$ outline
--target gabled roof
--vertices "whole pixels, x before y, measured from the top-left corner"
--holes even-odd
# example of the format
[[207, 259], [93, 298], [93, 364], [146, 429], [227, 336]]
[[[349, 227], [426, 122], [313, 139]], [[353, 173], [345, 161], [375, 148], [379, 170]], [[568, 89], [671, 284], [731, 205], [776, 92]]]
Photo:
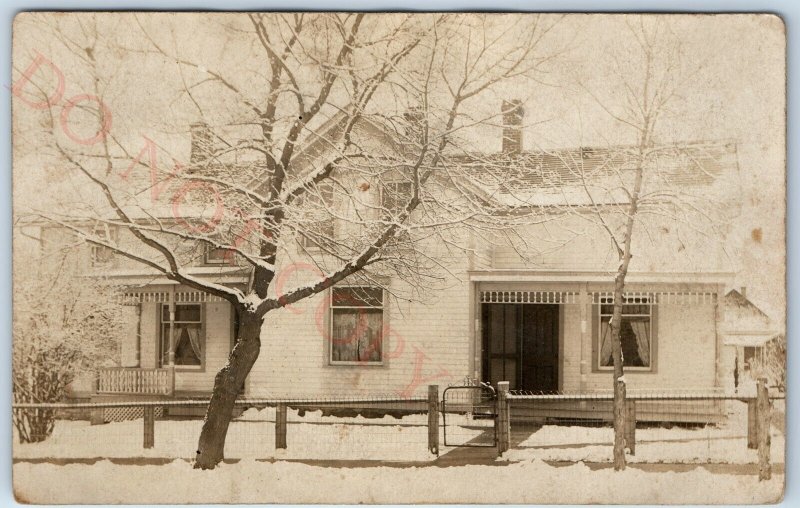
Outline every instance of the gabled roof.
[[773, 328], [770, 317], [739, 291], [732, 289], [723, 297], [722, 305], [724, 314], [723, 319], [723, 340], [726, 345], [747, 346], [762, 346], [768, 341], [777, 336], [779, 332]]
[[755, 316], [761, 317], [768, 320], [769, 316], [765, 313], [745, 296], [734, 288], [724, 295], [724, 303], [727, 307], [741, 309]]

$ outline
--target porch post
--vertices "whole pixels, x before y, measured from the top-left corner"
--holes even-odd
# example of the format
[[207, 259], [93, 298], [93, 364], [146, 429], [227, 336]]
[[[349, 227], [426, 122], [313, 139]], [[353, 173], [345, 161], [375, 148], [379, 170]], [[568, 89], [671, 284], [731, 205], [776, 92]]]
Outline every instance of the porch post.
[[[580, 285], [579, 296], [581, 325], [580, 346], [580, 372], [579, 391], [582, 393], [586, 391], [587, 377], [589, 371], [591, 358], [590, 357], [592, 349], [591, 343], [592, 339], [591, 334], [591, 323], [592, 315], [591, 302], [588, 291], [588, 284], [584, 283]], [[582, 400], [581, 406], [585, 407], [585, 402]]]
[[168, 358], [169, 380], [169, 385], [168, 389], [169, 395], [173, 395], [175, 386], [175, 328], [174, 324], [175, 318], [175, 287], [170, 285], [170, 290], [168, 294], [169, 318], [169, 341]]
[[772, 469], [770, 461], [770, 412], [771, 410], [766, 377], [758, 378], [757, 385], [756, 412], [757, 420], [756, 424], [757, 434], [757, 445], [759, 464], [759, 481], [771, 479]]

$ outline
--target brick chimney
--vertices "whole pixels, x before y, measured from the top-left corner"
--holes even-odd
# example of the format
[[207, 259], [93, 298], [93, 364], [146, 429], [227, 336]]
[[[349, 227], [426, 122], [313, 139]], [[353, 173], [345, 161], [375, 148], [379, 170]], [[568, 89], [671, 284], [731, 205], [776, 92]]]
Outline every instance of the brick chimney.
[[524, 114], [524, 110], [522, 106], [522, 101], [518, 100], [513, 100], [509, 101], [503, 101], [502, 105], [503, 125], [502, 152], [509, 154], [519, 154], [522, 150], [523, 141], [522, 132], [522, 126]]
[[200, 164], [205, 162], [212, 156], [214, 149], [213, 134], [209, 125], [203, 122], [192, 123], [190, 127], [191, 137], [191, 141], [190, 164]]

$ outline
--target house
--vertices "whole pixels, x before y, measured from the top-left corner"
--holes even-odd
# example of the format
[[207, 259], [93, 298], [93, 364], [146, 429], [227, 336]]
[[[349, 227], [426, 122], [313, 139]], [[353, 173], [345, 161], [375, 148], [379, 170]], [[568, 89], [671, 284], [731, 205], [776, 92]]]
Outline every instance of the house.
[[721, 326], [723, 337], [722, 363], [725, 373], [725, 388], [731, 390], [738, 390], [741, 386], [751, 390], [754, 382], [752, 368], [755, 363], [761, 360], [769, 343], [779, 337], [780, 333], [776, 328], [768, 315], [747, 298], [746, 287], [738, 289], [732, 289], [724, 295], [724, 318]]
[[[492, 383], [507, 379], [512, 389], [539, 392], [608, 392], [613, 378], [608, 337], [616, 257], [608, 235], [598, 222], [586, 218], [594, 212], [583, 189], [580, 174], [607, 181], [625, 164], [625, 147], [585, 147], [547, 151], [522, 151], [522, 115], [506, 115], [501, 152], [477, 157], [465, 153], [458, 158], [462, 170], [477, 173], [488, 158], [507, 161], [509, 178], [501, 182], [484, 182], [488, 197], [507, 203], [536, 203], [547, 220], [522, 226], [519, 235], [528, 245], [490, 244], [471, 237], [468, 253], [429, 243], [424, 247], [449, 269], [446, 281], [423, 301], [395, 299], [384, 289], [346, 283], [268, 315], [262, 333], [262, 351], [243, 389], [247, 397], [312, 397], [346, 395], [422, 395], [430, 384], [448, 385], [468, 377]], [[679, 230], [668, 217], [642, 216], [647, 233], [634, 237], [634, 256], [627, 281], [622, 334], [628, 390], [669, 390], [717, 391], [725, 389], [723, 294], [733, 275], [723, 249], [724, 239]], [[123, 284], [133, 323], [117, 368], [99, 369], [96, 397], [164, 396], [201, 397], [209, 395], [216, 372], [224, 365], [234, 341], [238, 321], [228, 301], [178, 284], [102, 248], [85, 246], [86, 272], [99, 271]], [[729, 188], [719, 182], [739, 171], [735, 144], [726, 141], [689, 143], [665, 149], [659, 176], [674, 186], [701, 194], [725, 194]], [[205, 248], [188, 274], [242, 289], [248, 284], [249, 271], [229, 262], [224, 251]], [[642, 407], [638, 418], [707, 421], [720, 415], [720, 408], [687, 404]], [[315, 247], [301, 236], [287, 247], [295, 252], [279, 269], [286, 287], [304, 284], [319, 275], [302, 260], [304, 251]], [[210, 134], [198, 125], [193, 130], [192, 157], [201, 157]], [[593, 408], [559, 407], [552, 414], [571, 416], [592, 412]], [[41, 236], [56, 245], [64, 230], [46, 227]], [[388, 275], [384, 286], [402, 293], [407, 282]], [[598, 205], [612, 208], [619, 203], [619, 192], [611, 190]], [[312, 146], [309, 161], [324, 159], [324, 148]], [[123, 230], [104, 233], [123, 243], [131, 240]], [[366, 125], [363, 134], [380, 139], [379, 126]], [[320, 140], [337, 122], [321, 127]]]

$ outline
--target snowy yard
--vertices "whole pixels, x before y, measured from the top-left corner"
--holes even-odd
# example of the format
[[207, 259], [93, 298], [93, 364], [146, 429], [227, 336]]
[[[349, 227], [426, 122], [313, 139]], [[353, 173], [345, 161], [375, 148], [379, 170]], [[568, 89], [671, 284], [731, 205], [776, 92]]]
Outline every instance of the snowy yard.
[[[730, 464], [754, 464], [758, 462], [757, 449], [747, 449], [747, 406], [742, 403], [729, 404], [727, 416], [720, 424], [692, 427], [644, 425], [637, 424], [635, 455], [629, 455], [628, 460], [633, 463]], [[524, 460], [539, 459], [547, 461], [584, 462], [612, 462], [613, 430], [609, 425], [603, 427], [546, 425], [540, 428], [526, 431], [523, 427], [512, 428], [512, 447], [503, 457], [508, 460]], [[771, 463], [776, 464], [784, 463], [785, 447], [784, 423], [785, 413], [785, 400], [773, 400], [771, 435]]]
[[[227, 458], [255, 459], [346, 460], [373, 460], [403, 462], [423, 462], [437, 459], [427, 449], [427, 415], [419, 414], [396, 418], [392, 416], [377, 418], [324, 416], [318, 411], [307, 411], [301, 416], [293, 408], [288, 411], [287, 450], [275, 450], [275, 408], [249, 409], [232, 423], [227, 437], [225, 454]], [[202, 422], [194, 420], [156, 420], [155, 425], [155, 448], [145, 450], [142, 445], [143, 421], [135, 420], [93, 426], [82, 420], [58, 420], [52, 436], [42, 443], [20, 445], [15, 438], [14, 457], [20, 459], [49, 458], [69, 459], [86, 458], [193, 458]], [[746, 413], [743, 405], [723, 423], [694, 428], [639, 427], [636, 432], [636, 454], [629, 457], [630, 462], [653, 463], [706, 463], [757, 464], [757, 451], [746, 447]], [[613, 430], [609, 426], [601, 427], [546, 425], [539, 427], [512, 425], [512, 447], [501, 460], [517, 461], [540, 460], [574, 462], [610, 462], [612, 455]], [[492, 439], [490, 422], [473, 420], [463, 415], [447, 414], [447, 430], [450, 442], [463, 442], [480, 437], [486, 443]], [[773, 463], [784, 463], [785, 440], [779, 426], [773, 424], [771, 452]], [[441, 455], [456, 449], [444, 446], [444, 427], [440, 425]], [[775, 412], [777, 418], [782, 418], [782, 413]]]
[[[627, 456], [630, 463], [679, 463], [752, 464], [758, 462], [757, 450], [747, 448], [747, 429], [724, 424], [718, 427], [710, 426], [695, 429], [674, 427], [669, 429], [660, 427], [636, 429], [636, 454]], [[528, 460], [536, 458], [542, 460], [575, 462], [579, 461], [596, 462], [610, 462], [612, 458], [613, 429], [609, 427], [571, 427], [547, 425], [536, 431], [510, 449], [504, 456], [509, 460]], [[783, 463], [785, 443], [783, 434], [773, 427], [771, 442], [771, 463]]]
[[[249, 409], [232, 423], [227, 437], [225, 458], [252, 459], [344, 460], [370, 460], [404, 462], [427, 462], [437, 459], [427, 449], [427, 414], [418, 414], [397, 418], [390, 416], [378, 418], [324, 416], [318, 411], [307, 411], [301, 416], [293, 408], [288, 411], [287, 450], [275, 450], [275, 408], [269, 407], [261, 410]], [[156, 420], [155, 425], [155, 448], [143, 449], [143, 420], [135, 420], [91, 426], [88, 421], [59, 420], [52, 436], [43, 443], [14, 445], [14, 457], [20, 459], [49, 458], [69, 459], [86, 458], [178, 458], [193, 459], [202, 421], [194, 420]], [[747, 448], [746, 405], [740, 404], [724, 423], [695, 428], [640, 426], [636, 432], [636, 453], [628, 459], [638, 463], [741, 464], [757, 464], [757, 450]], [[610, 462], [612, 455], [613, 430], [610, 426], [600, 427], [551, 425], [532, 427], [514, 424], [512, 428], [512, 447], [501, 460], [517, 461], [540, 460], [574, 462]], [[491, 422], [473, 420], [463, 415], [447, 414], [447, 431], [450, 442], [464, 442], [481, 437], [482, 442], [492, 442]], [[772, 425], [771, 462], [779, 464], [784, 462], [785, 439], [780, 425]], [[440, 455], [458, 449], [444, 446], [444, 428], [440, 419]], [[781, 411], [775, 411], [776, 420], [784, 418]]]
[[[288, 409], [287, 450], [275, 450], [275, 408], [268, 407], [262, 410], [249, 409], [232, 423], [227, 436], [225, 454], [226, 458], [270, 458], [344, 460], [427, 461], [437, 458], [427, 450], [427, 414], [409, 415], [399, 419], [391, 416], [380, 418], [322, 416], [319, 411], [307, 412], [301, 417], [296, 410]], [[108, 458], [131, 457], [194, 458], [197, 441], [202, 424], [202, 420], [159, 420], [155, 422], [155, 447], [147, 450], [142, 447], [143, 424], [142, 419], [91, 426], [88, 421], [58, 421], [52, 436], [42, 443], [22, 445], [15, 441], [14, 458]], [[481, 429], [464, 426], [457, 429], [461, 437], [476, 437], [481, 434]], [[448, 415], [448, 422], [472, 424], [462, 416]]]

